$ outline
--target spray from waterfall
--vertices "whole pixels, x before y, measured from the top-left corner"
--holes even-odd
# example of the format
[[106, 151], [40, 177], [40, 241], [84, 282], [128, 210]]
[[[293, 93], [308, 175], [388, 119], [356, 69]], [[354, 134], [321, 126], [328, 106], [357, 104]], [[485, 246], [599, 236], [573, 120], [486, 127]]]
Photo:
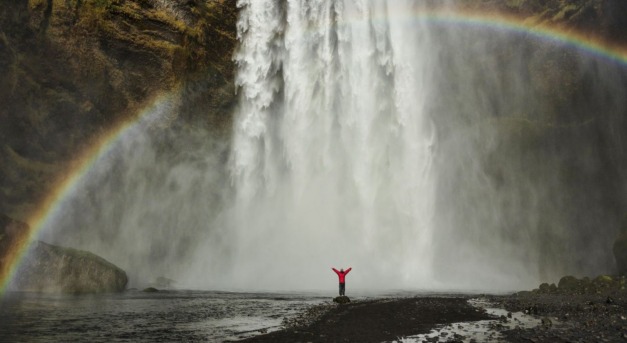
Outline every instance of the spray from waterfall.
[[[237, 81], [240, 91], [240, 103], [236, 118], [230, 167], [235, 189], [234, 228], [238, 243], [238, 260], [245, 268], [243, 280], [269, 286], [287, 270], [300, 269], [302, 277], [283, 281], [287, 287], [322, 287], [331, 266], [354, 266], [354, 279], [365, 284], [383, 287], [424, 286], [430, 282], [434, 174], [432, 168], [435, 131], [426, 109], [429, 73], [428, 35], [421, 28], [409, 30], [393, 21], [375, 21], [374, 16], [387, 11], [387, 3], [317, 1], [280, 3], [275, 1], [243, 1], [238, 28], [242, 44], [235, 58], [239, 67]], [[380, 280], [391, 280], [391, 285], [383, 284]]]
[[522, 289], [569, 274], [588, 275], [612, 270], [611, 246], [625, 192], [615, 185], [624, 184], [624, 141], [618, 128], [627, 127], [624, 95], [627, 79], [624, 64], [587, 55], [586, 51], [523, 29], [523, 23], [483, 25], [488, 20], [435, 14], [415, 1], [349, 1], [317, 0], [301, 1], [241, 0], [238, 27], [239, 48], [236, 54], [238, 98], [233, 129], [228, 141], [188, 126], [154, 125], [164, 117], [168, 124], [185, 103], [185, 96], [169, 101], [121, 135], [79, 180], [47, 221], [40, 238], [46, 241], [95, 252], [128, 271], [131, 287], [142, 286], [161, 276], [177, 280], [176, 287], [233, 290], [273, 290], [334, 289], [336, 280], [330, 267], [353, 267], [347, 289]]

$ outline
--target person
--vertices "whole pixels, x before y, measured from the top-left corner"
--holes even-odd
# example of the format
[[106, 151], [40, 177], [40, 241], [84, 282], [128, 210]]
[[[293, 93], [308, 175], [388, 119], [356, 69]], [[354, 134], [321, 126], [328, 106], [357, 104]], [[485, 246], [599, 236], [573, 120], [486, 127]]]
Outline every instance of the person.
[[345, 293], [345, 276], [350, 272], [352, 268], [350, 266], [345, 272], [343, 268], [338, 271], [337, 269], [333, 268], [331, 269], [338, 275], [339, 281], [339, 295], [344, 297]]

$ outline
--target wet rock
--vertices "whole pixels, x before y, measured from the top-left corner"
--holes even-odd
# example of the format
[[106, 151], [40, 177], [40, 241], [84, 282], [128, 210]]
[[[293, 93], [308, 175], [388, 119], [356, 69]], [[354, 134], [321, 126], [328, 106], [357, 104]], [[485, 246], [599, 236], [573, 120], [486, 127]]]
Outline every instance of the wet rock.
[[612, 297], [608, 296], [606, 299], [606, 304], [614, 304], [614, 299]]
[[552, 320], [551, 319], [547, 317], [543, 317], [541, 320], [541, 323], [543, 327], [547, 328], [552, 326], [553, 324]]
[[573, 276], [565, 276], [560, 279], [560, 280], [557, 287], [561, 291], [573, 291], [578, 289], [580, 285], [580, 283], [578, 279]]
[[350, 303], [350, 298], [349, 298], [346, 296], [339, 296], [335, 298], [334, 297], [333, 302], [340, 304], [345, 304]]
[[537, 305], [534, 305], [527, 307], [524, 312], [525, 314], [536, 315], [539, 313], [539, 310]]
[[126, 273], [121, 269], [102, 258], [90, 252], [57, 246], [38, 241], [32, 244], [17, 273], [11, 284], [12, 289], [23, 291], [60, 293], [93, 293], [116, 292], [124, 291], [128, 281]]
[[596, 292], [603, 292], [603, 291], [615, 288], [615, 283], [612, 277], [607, 275], [601, 275], [592, 280], [592, 284]]
[[148, 287], [143, 290], [143, 292], [150, 293], [159, 292], [159, 290], [153, 287]]
[[[9, 284], [9, 289], [19, 291], [65, 293], [86, 293], [119, 292], [124, 290], [128, 281], [126, 273], [115, 265], [92, 253], [35, 241], [28, 248], [14, 277]], [[0, 215], [0, 282], [8, 277], [9, 268], [16, 264], [24, 246], [28, 245], [29, 226], [4, 215]]]

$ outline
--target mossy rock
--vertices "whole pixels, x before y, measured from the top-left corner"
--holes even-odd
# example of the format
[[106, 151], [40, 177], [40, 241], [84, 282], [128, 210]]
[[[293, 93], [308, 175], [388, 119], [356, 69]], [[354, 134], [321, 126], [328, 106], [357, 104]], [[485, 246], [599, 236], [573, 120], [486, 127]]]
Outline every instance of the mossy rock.
[[350, 303], [350, 298], [349, 298], [346, 296], [339, 296], [335, 298], [334, 297], [333, 302], [340, 304], [345, 304]]
[[159, 290], [153, 287], [150, 287], [146, 288], [142, 291], [148, 293], [152, 293], [159, 292]]
[[558, 289], [561, 291], [572, 291], [576, 290], [580, 288], [581, 283], [576, 277], [572, 276], [565, 276], [560, 279], [560, 280], [558, 284]]
[[617, 288], [620, 284], [616, 283], [612, 277], [607, 275], [600, 275], [595, 278], [592, 282], [597, 292], [598, 291], [608, 289]]

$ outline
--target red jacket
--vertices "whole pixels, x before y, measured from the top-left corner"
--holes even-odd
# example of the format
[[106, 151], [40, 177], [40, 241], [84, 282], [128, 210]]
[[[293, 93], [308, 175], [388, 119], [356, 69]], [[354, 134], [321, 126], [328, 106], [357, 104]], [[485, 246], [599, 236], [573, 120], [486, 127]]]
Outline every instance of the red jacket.
[[338, 269], [332, 268], [333, 271], [337, 274], [339, 279], [339, 283], [345, 283], [345, 276], [350, 272], [352, 268], [348, 268], [348, 269], [342, 272], [337, 270]]

